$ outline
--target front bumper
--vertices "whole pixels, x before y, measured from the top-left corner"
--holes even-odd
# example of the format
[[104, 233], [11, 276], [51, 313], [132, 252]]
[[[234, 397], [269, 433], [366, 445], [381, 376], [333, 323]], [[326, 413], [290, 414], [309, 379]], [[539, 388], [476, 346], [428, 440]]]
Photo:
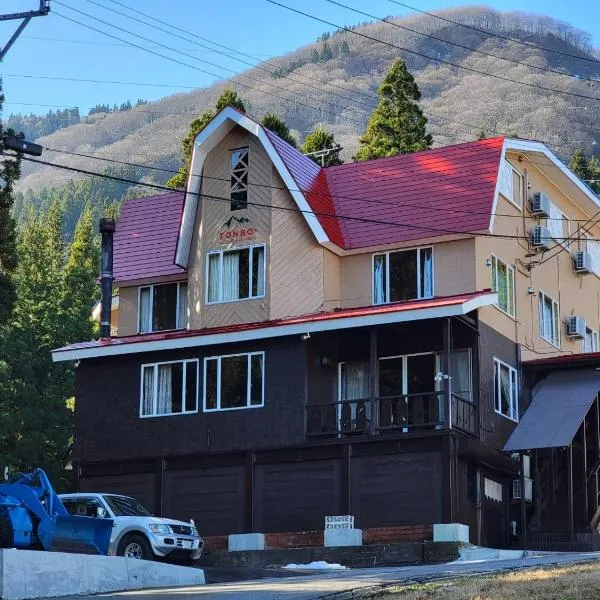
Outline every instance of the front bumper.
[[163, 534], [150, 534], [149, 539], [153, 552], [160, 557], [165, 557], [174, 554], [182, 556], [188, 556], [194, 560], [200, 558], [203, 549], [204, 543], [202, 539], [198, 537], [173, 534], [161, 535]]

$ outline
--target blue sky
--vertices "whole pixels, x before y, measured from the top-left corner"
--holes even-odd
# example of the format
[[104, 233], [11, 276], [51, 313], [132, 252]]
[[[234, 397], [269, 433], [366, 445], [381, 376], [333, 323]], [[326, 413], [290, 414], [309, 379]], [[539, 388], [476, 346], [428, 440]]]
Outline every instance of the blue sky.
[[[59, 106], [78, 106], [83, 114], [96, 103], [112, 104], [139, 98], [155, 99], [177, 92], [209, 84], [220, 79], [197, 70], [203, 69], [226, 77], [232, 73], [199, 61], [210, 61], [237, 72], [244, 70], [248, 65], [214, 53], [189, 42], [158, 31], [103, 8], [108, 7], [141, 19], [122, 5], [140, 10], [166, 23], [251, 55], [259, 60], [286, 53], [312, 41], [324, 31], [332, 28], [270, 4], [265, 0], [154, 0], [147, 2], [126, 0], [51, 0], [52, 12], [50, 16], [33, 19], [0, 66], [6, 100], [3, 115], [13, 112], [42, 113]], [[500, 10], [524, 10], [548, 15], [568, 22], [591, 33], [596, 46], [600, 47], [600, 3], [589, 0], [530, 0], [525, 4], [516, 0], [492, 0], [487, 4]], [[352, 24], [366, 19], [362, 16], [320, 0], [281, 0], [281, 2], [340, 24]], [[409, 14], [413, 12], [386, 0], [340, 0], [346, 4], [378, 16], [393, 14]], [[195, 67], [196, 69], [164, 59], [67, 20], [61, 14]], [[407, 4], [427, 11], [462, 5], [435, 0], [402, 0]], [[2, 0], [2, 12], [26, 10], [36, 7], [38, 0]], [[99, 83], [29, 78], [25, 76], [40, 76], [111, 81], [121, 83]], [[16, 26], [16, 22], [0, 24], [0, 40], [4, 43]], [[127, 30], [121, 31], [91, 19], [90, 15]], [[152, 40], [147, 41], [134, 37], [134, 33]], [[179, 52], [167, 50], [157, 44], [169, 46]], [[196, 38], [197, 42], [213, 46]], [[76, 13], [73, 8], [87, 14]]]

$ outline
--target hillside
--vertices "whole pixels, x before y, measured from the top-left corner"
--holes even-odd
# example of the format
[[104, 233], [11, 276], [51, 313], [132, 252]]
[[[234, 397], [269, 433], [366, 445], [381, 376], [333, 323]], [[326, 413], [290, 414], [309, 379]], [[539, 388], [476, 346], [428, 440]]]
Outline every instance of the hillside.
[[[532, 45], [540, 45], [568, 54], [598, 58], [598, 51], [590, 46], [590, 35], [547, 17], [517, 13], [502, 13], [483, 7], [468, 7], [439, 12], [439, 16], [532, 44], [526, 45], [488, 35], [426, 15], [393, 19], [399, 25], [487, 53], [575, 75], [577, 78], [550, 73], [460, 48], [380, 22], [358, 26], [356, 31], [428, 56], [514, 80], [589, 96], [598, 96], [598, 101], [553, 93], [460, 69], [341, 31], [262, 65], [262, 69], [252, 69], [233, 79], [233, 85], [244, 98], [250, 115], [258, 118], [270, 110], [282, 115], [300, 140], [319, 122], [327, 124], [343, 147], [342, 157], [348, 161], [375, 103], [375, 90], [393, 59], [400, 55], [414, 74], [423, 94], [423, 104], [437, 146], [473, 139], [482, 131], [489, 135], [504, 133], [546, 141], [557, 153], [567, 158], [576, 146], [591, 152], [600, 128], [600, 64], [546, 51]], [[44, 146], [173, 169], [180, 165], [179, 143], [192, 119], [212, 105], [225, 84], [170, 96], [123, 111], [93, 114], [76, 124], [60, 129], [38, 140]], [[21, 191], [59, 185], [73, 178], [72, 173], [26, 164], [19, 186]], [[43, 159], [75, 167], [101, 171], [108, 163], [46, 151]], [[164, 182], [170, 174], [162, 172], [150, 172], [155, 181]], [[598, 78], [597, 83], [583, 80]], [[35, 194], [28, 197], [35, 203]]]

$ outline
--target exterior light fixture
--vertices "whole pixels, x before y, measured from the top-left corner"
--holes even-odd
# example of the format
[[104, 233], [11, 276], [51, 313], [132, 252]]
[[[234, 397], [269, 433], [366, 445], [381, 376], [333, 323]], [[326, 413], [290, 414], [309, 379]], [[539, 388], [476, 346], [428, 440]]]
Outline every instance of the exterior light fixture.
[[308, 332], [301, 335], [301, 341], [306, 341], [310, 339], [310, 332], [309, 334]]

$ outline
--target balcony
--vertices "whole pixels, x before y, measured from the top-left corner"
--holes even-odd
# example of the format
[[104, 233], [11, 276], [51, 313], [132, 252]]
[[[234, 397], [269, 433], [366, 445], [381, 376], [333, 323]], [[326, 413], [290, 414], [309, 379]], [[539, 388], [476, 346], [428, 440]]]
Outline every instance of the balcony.
[[450, 410], [446, 412], [446, 391], [433, 391], [433, 392], [369, 398], [328, 403], [306, 405], [307, 437], [338, 437], [368, 435], [384, 435], [388, 433], [415, 433], [435, 430], [454, 429], [472, 435], [477, 434], [475, 405], [461, 393], [451, 394]]

